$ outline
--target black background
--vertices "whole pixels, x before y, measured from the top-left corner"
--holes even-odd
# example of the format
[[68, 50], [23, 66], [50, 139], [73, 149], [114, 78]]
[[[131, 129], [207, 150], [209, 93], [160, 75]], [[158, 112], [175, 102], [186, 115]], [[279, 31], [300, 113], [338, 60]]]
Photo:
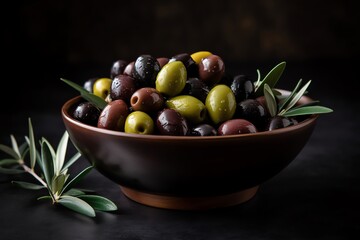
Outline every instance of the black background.
[[[309, 94], [324, 105], [335, 109], [332, 114], [321, 116], [312, 138], [293, 163], [281, 173], [263, 185], [255, 199], [243, 205], [228, 209], [193, 213], [154, 209], [134, 203], [123, 196], [117, 186], [95, 171], [89, 175], [83, 184], [114, 200], [120, 209], [114, 214], [99, 213], [96, 219], [88, 219], [36, 200], [37, 193], [16, 188], [8, 182], [15, 176], [0, 175], [0, 239], [19, 239], [25, 237], [32, 239], [58, 239], [68, 237], [74, 239], [179, 239], [347, 239], [352, 234], [359, 236], [360, 227], [359, 214], [360, 191], [359, 110], [358, 93], [359, 17], [356, 1], [178, 1], [35, 1], [12, 1], [2, 8], [1, 21], [2, 42], [0, 139], [3, 144], [10, 144], [9, 134], [13, 134], [20, 142], [27, 133], [27, 119], [31, 116], [37, 137], [43, 136], [56, 145], [64, 130], [60, 112], [62, 104], [78, 93], [59, 80], [63, 77], [80, 84], [92, 77], [108, 77], [112, 62], [118, 59], [132, 60], [143, 53], [170, 57], [178, 53], [208, 50], [222, 57], [226, 64], [226, 70], [233, 73], [244, 73], [256, 78], [256, 68], [265, 73], [282, 60], [287, 62], [285, 73], [279, 83], [282, 88], [292, 88], [300, 78], [313, 80]], [[83, 159], [76, 164], [74, 172], [88, 163]]]

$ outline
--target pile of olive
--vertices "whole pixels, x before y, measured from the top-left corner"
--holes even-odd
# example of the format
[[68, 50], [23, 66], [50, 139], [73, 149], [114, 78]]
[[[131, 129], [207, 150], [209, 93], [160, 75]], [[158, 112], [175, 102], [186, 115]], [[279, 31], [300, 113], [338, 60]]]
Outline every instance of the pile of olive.
[[295, 120], [286, 119], [281, 117], [271, 118], [264, 103], [264, 97], [254, 97], [254, 82], [247, 75], [237, 75], [229, 78], [225, 71], [225, 65], [223, 59], [219, 56], [207, 51], [200, 51], [192, 54], [182, 53], [169, 58], [164, 57], [156, 58], [150, 55], [142, 55], [130, 62], [123, 60], [115, 61], [111, 67], [110, 77], [88, 79], [82, 86], [90, 92], [104, 99], [107, 103], [106, 108], [100, 109], [86, 101], [80, 102], [73, 112], [74, 118], [84, 123], [101, 128], [130, 133], [187, 136], [208, 136], [252, 133], [271, 130], [296, 124]]

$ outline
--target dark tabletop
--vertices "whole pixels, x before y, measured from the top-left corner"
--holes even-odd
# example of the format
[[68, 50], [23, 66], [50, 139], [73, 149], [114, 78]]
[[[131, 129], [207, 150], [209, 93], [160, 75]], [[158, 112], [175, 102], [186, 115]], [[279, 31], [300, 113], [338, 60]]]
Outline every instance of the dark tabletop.
[[[357, 94], [357, 81], [356, 66], [350, 61], [337, 60], [329, 61], [289, 62], [282, 83], [284, 87], [292, 88], [300, 78], [313, 80], [309, 94], [323, 105], [333, 108], [333, 113], [320, 116], [315, 129], [308, 143], [290, 165], [280, 173], [263, 184], [254, 198], [244, 204], [233, 207], [204, 211], [182, 211], [158, 209], [136, 203], [126, 198], [121, 192], [119, 186], [94, 170], [77, 186], [95, 190], [99, 194], [112, 200], [118, 205], [118, 211], [110, 213], [98, 212], [96, 218], [88, 218], [43, 200], [36, 200], [42, 193], [23, 189], [14, 186], [9, 182], [14, 179], [22, 180], [28, 176], [16, 176], [0, 175], [0, 239], [126, 239], [327, 239], [358, 239], [360, 235], [360, 153], [359, 98], [354, 98]], [[65, 101], [78, 93], [58, 80], [58, 76], [53, 76], [51, 88], [39, 84], [36, 92], [26, 91], [22, 92], [29, 104], [25, 108], [9, 101], [5, 110], [5, 114], [1, 116], [1, 143], [10, 144], [9, 135], [13, 134], [20, 140], [27, 132], [27, 118], [31, 116], [37, 136], [43, 136], [56, 145], [65, 129], [61, 119], [60, 108]], [[80, 82], [88, 76], [83, 73], [90, 69], [79, 69], [77, 74], [68, 76]], [[75, 172], [89, 165], [85, 159], [81, 158], [71, 170]], [[256, 74], [256, 66], [251, 64], [244, 69]], [[274, 63], [259, 63], [265, 69], [269, 69]], [[70, 151], [75, 151], [70, 144]]]

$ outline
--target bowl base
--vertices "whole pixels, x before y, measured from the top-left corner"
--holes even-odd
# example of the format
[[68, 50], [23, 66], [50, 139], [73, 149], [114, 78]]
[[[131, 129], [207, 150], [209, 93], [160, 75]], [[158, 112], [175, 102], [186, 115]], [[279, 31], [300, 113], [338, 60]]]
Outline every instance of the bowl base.
[[121, 190], [125, 196], [134, 201], [148, 206], [167, 209], [182, 210], [202, 210], [234, 206], [248, 201], [254, 197], [258, 190], [259, 186], [257, 186], [237, 192], [229, 194], [217, 196], [205, 197], [183, 197], [169, 196], [153, 194], [146, 193], [122, 186], [120, 186]]

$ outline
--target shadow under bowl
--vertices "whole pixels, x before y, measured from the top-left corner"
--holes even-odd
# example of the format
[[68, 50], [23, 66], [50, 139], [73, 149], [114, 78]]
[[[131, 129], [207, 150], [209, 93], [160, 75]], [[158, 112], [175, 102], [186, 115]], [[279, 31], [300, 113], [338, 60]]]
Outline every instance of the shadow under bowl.
[[[120, 185], [122, 192], [129, 198], [137, 202], [150, 206], [171, 209], [196, 210], [224, 207], [236, 205], [250, 200], [257, 192], [259, 185], [273, 177], [281, 171], [296, 157], [306, 144], [314, 129], [318, 115], [313, 115], [296, 125], [281, 129], [270, 131], [238, 135], [198, 137], [190, 136], [172, 136], [131, 134], [98, 128], [81, 123], [72, 117], [72, 110], [82, 99], [80, 95], [67, 101], [62, 108], [62, 118], [71, 140], [78, 150], [101, 174]], [[306, 103], [313, 100], [303, 95], [299, 103]]]

